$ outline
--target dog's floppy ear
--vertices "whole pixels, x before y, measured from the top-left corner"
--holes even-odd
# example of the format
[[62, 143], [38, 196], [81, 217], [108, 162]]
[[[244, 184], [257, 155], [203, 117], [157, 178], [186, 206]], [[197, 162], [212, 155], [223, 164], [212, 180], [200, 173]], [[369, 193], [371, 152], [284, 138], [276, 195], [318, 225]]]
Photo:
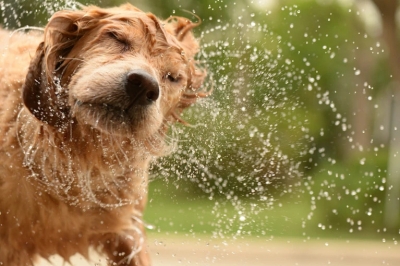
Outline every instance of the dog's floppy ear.
[[173, 115], [178, 121], [185, 122], [179, 117], [179, 113], [184, 109], [195, 103], [198, 98], [206, 97], [211, 93], [208, 91], [205, 92], [200, 89], [203, 83], [206, 76], [206, 70], [198, 66], [194, 58], [196, 54], [199, 50], [199, 44], [192, 33], [192, 29], [199, 25], [201, 22], [194, 23], [188, 19], [183, 17], [173, 16], [167, 19], [165, 27], [168, 32], [175, 36], [180, 46], [184, 49], [185, 55], [189, 61], [189, 68], [190, 72], [189, 81], [188, 85], [182, 96], [175, 112]]
[[38, 119], [45, 123], [58, 128], [62, 127], [68, 119], [69, 109], [67, 105], [67, 96], [62, 86], [60, 78], [60, 69], [63, 62], [63, 57], [67, 55], [79, 37], [77, 22], [84, 14], [82, 11], [63, 11], [55, 14], [50, 20], [44, 31], [44, 39], [38, 47], [36, 53], [32, 59], [29, 67], [25, 82], [22, 88], [22, 95], [23, 101], [28, 110]]
[[172, 16], [167, 19], [165, 27], [167, 31], [171, 34], [176, 37], [179, 42], [180, 46], [185, 50], [185, 53], [188, 58], [193, 58], [196, 53], [198, 52], [199, 48], [199, 44], [192, 33], [192, 29], [198, 26], [200, 22], [195, 23], [188, 19], [183, 17], [176, 16]]
[[22, 89], [22, 96], [24, 104], [35, 117], [47, 124], [57, 127], [61, 126], [62, 121], [58, 118], [63, 116], [57, 108], [56, 102], [54, 102], [55, 94], [52, 84], [48, 82], [46, 74], [44, 59], [45, 55], [45, 43], [43, 42], [38, 46], [35, 57], [31, 61], [26, 79]]

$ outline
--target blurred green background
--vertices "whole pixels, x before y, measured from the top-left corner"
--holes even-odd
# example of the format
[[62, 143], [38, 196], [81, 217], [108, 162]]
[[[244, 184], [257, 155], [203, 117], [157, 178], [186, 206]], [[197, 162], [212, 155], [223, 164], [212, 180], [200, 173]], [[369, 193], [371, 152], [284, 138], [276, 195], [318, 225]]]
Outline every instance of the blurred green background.
[[[398, 239], [400, 224], [399, 219], [400, 167], [397, 126], [400, 116], [396, 106], [400, 77], [400, 64], [396, 13], [398, 9], [398, 1], [362, 0], [237, 0], [171, 1], [138, 0], [131, 3], [162, 18], [177, 15], [196, 20], [188, 11], [200, 17], [203, 23], [194, 31], [203, 45], [197, 60], [208, 69], [209, 78], [204, 87], [215, 89], [213, 95], [185, 113], [185, 118], [192, 126], [177, 125], [171, 132], [171, 146], [178, 138], [177, 151], [153, 164], [146, 221], [155, 227], [148, 233], [193, 234], [211, 234], [222, 237], [234, 236], [271, 237], [275, 236], [313, 238], [349, 238]], [[0, 1], [0, 23], [9, 30], [27, 25], [44, 26], [51, 13], [63, 7], [75, 7], [71, 1]], [[118, 5], [126, 1], [81, 1], [104, 7]]]

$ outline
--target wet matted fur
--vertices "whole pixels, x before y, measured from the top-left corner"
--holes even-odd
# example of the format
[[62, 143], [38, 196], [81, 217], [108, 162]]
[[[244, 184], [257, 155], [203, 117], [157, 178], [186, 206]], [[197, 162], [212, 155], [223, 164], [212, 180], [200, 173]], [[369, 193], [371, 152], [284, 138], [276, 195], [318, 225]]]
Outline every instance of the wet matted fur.
[[57, 253], [67, 260], [78, 252], [87, 258], [89, 246], [108, 256], [110, 265], [151, 265], [146, 248], [142, 215], [147, 196], [148, 170], [151, 160], [163, 153], [165, 133], [170, 124], [180, 120], [180, 112], [207, 94], [200, 91], [205, 75], [205, 71], [197, 67], [194, 57], [198, 50], [198, 44], [191, 31], [197, 24], [181, 17], [173, 17], [163, 21], [128, 4], [117, 8], [103, 9], [94, 6], [84, 7], [80, 10], [58, 12], [53, 15], [43, 33], [11, 33], [0, 29], [0, 255], [0, 265], [13, 266], [32, 265], [38, 256], [45, 258]]

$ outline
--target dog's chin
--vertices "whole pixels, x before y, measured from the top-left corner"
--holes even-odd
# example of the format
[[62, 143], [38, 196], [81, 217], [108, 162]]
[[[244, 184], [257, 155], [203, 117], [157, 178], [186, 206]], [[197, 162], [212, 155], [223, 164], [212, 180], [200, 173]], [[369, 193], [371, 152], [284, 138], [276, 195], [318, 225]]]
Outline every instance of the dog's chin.
[[157, 133], [162, 125], [162, 117], [155, 105], [143, 106], [138, 105], [132, 106], [128, 109], [125, 109], [110, 105], [95, 103], [86, 103], [77, 101], [73, 109], [73, 116], [77, 121], [79, 125], [85, 125], [98, 130], [104, 133], [129, 137], [133, 137], [138, 140], [145, 140], [150, 138]]

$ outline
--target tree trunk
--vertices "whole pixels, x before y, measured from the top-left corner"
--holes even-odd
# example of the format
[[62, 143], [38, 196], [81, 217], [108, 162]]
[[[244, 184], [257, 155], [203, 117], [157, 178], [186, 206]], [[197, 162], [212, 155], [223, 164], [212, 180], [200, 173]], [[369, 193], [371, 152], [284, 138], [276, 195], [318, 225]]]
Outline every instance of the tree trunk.
[[400, 218], [400, 90], [400, 56], [399, 43], [397, 39], [396, 18], [396, 13], [398, 5], [397, 0], [372, 0], [380, 12], [383, 26], [382, 38], [386, 45], [388, 52], [388, 58], [393, 79], [391, 108], [390, 127], [389, 153], [388, 170], [386, 193], [384, 222], [387, 229], [393, 231], [398, 229]]

